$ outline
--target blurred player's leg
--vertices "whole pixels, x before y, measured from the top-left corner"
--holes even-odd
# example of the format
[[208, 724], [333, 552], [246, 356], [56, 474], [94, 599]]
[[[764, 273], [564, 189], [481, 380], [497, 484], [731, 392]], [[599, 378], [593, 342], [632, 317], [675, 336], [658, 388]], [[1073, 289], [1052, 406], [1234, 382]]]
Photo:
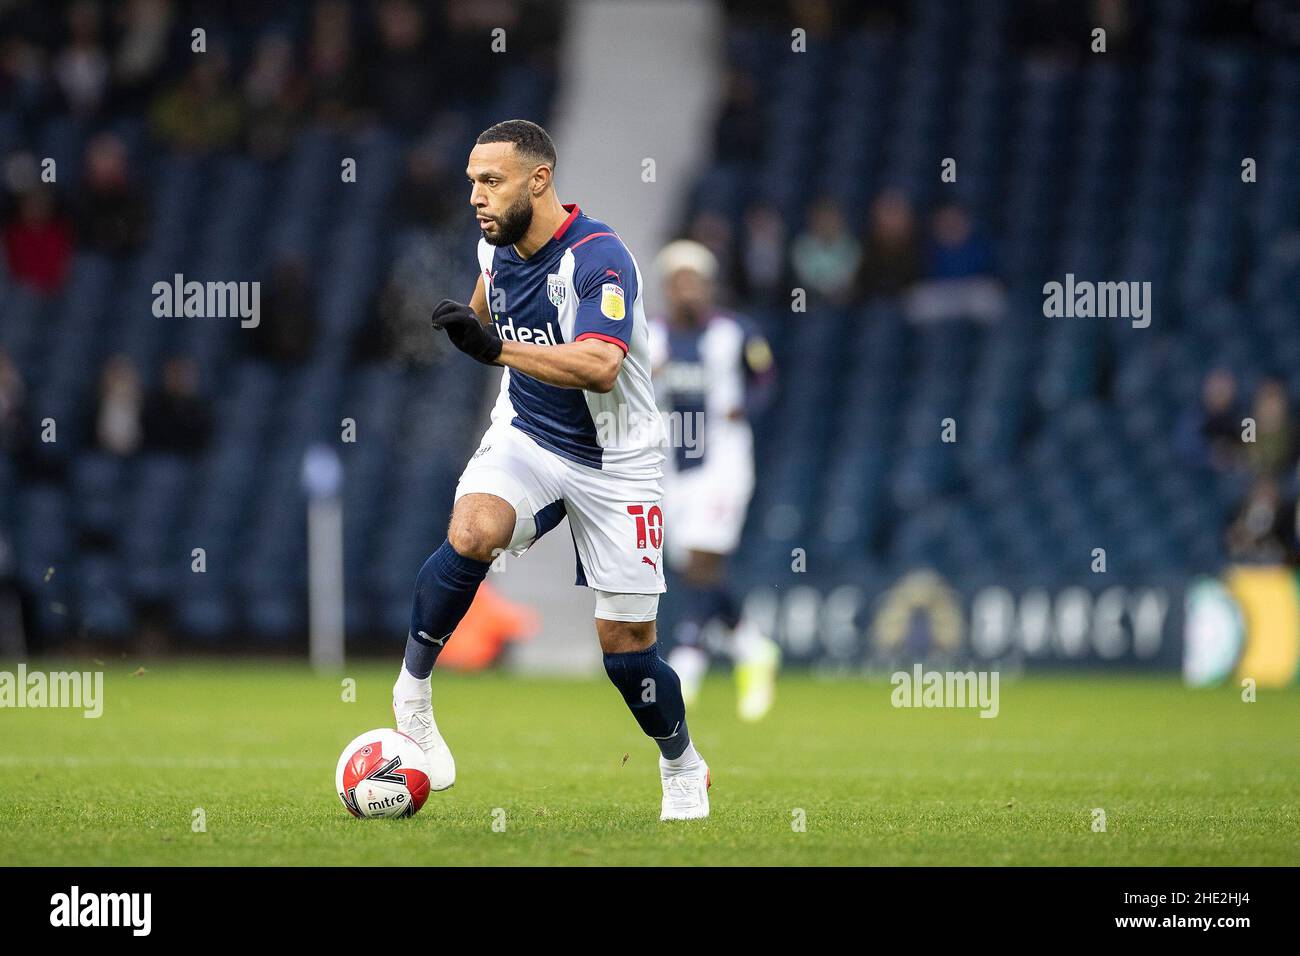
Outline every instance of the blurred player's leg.
[[743, 618], [739, 605], [726, 581], [726, 554], [692, 549], [687, 553], [684, 566], [674, 582], [682, 617], [674, 630], [675, 646], [668, 660], [681, 677], [684, 697], [689, 707], [696, 701], [709, 664], [709, 656], [703, 642], [707, 629], [715, 622], [729, 633], [728, 648], [733, 658], [737, 688], [737, 709], [741, 720], [758, 721], [769, 712], [774, 702], [776, 678], [781, 654], [776, 643], [762, 633], [753, 622]]
[[732, 642], [737, 686], [737, 705], [739, 718], [746, 721], [760, 721], [770, 710], [774, 703], [777, 673], [780, 665], [780, 650], [776, 642], [766, 636], [748, 619], [742, 618], [733, 632]]
[[489, 568], [492, 555], [509, 544], [516, 523], [514, 508], [501, 498], [485, 494], [468, 494], [457, 501], [446, 541], [426, 560], [418, 575], [412, 605], [412, 616], [402, 668], [394, 688], [393, 706], [397, 729], [417, 741], [429, 757], [431, 789], [440, 790], [453, 786], [456, 764], [434, 721], [430, 677], [438, 655], [468, 609]]
[[722, 583], [723, 555], [691, 549], [683, 556], [676, 554], [672, 556], [681, 567], [673, 583], [680, 614], [674, 630], [674, 647], [669, 656], [669, 662], [681, 677], [684, 696], [688, 705], [695, 705], [709, 666], [709, 654], [705, 646], [706, 631], [711, 622], [720, 619], [727, 628], [735, 626], [734, 605]]
[[678, 612], [674, 617], [675, 623], [672, 630], [673, 644], [668, 656], [668, 663], [679, 676], [683, 697], [688, 707], [693, 707], [698, 702], [703, 681], [709, 666], [709, 654], [703, 645], [704, 635], [699, 607], [699, 592], [680, 575], [674, 575], [670, 593]]

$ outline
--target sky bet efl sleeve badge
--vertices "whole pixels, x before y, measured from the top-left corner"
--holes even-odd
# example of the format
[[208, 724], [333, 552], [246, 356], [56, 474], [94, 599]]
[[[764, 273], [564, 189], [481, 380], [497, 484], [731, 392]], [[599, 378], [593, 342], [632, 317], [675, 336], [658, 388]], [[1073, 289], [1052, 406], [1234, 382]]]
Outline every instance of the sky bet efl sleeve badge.
[[621, 320], [626, 316], [624, 292], [619, 285], [612, 283], [604, 283], [602, 287], [600, 312], [606, 317], [613, 320]]

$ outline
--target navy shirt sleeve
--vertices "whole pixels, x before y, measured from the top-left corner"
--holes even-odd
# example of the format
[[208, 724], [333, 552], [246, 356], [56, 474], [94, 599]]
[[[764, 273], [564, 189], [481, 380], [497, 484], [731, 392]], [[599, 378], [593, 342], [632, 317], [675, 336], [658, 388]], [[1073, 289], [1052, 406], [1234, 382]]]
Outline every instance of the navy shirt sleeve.
[[593, 338], [619, 345], [627, 353], [632, 333], [632, 307], [638, 293], [636, 270], [632, 259], [623, 243], [614, 235], [603, 235], [586, 242], [575, 251], [574, 286], [578, 299], [574, 330], [574, 342]]

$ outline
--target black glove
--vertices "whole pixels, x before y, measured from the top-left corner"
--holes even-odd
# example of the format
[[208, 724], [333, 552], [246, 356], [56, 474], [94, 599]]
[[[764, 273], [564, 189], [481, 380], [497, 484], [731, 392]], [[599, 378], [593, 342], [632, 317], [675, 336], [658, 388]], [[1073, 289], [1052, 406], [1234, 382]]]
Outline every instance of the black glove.
[[445, 298], [435, 308], [432, 315], [433, 329], [445, 331], [455, 347], [483, 364], [494, 365], [502, 349], [502, 342], [493, 325], [483, 325], [476, 313], [469, 306]]

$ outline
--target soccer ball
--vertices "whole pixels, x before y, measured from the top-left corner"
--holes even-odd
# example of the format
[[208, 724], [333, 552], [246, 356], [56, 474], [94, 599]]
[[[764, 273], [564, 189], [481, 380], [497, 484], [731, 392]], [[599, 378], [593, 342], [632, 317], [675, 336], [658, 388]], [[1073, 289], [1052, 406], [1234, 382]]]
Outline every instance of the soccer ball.
[[336, 772], [336, 791], [349, 812], [357, 818], [392, 818], [413, 816], [424, 804], [430, 791], [427, 761], [424, 752], [412, 738], [393, 729], [381, 728], [361, 734], [345, 747], [338, 761]]

